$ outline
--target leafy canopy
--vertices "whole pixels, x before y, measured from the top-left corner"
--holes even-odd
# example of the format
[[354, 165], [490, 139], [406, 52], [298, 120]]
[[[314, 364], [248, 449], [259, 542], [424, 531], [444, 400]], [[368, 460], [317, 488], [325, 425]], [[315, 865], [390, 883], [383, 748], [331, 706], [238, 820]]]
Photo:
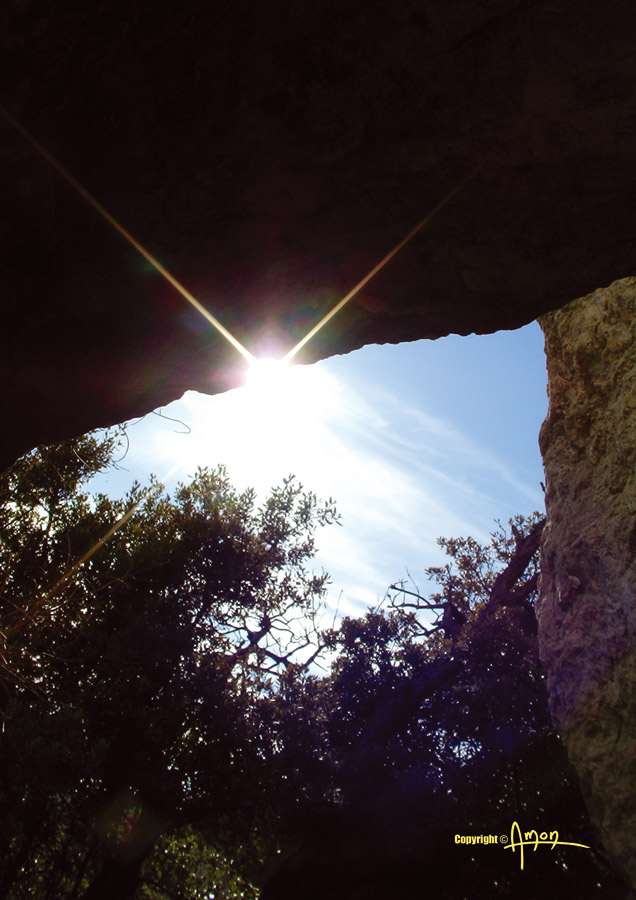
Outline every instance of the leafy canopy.
[[[262, 822], [247, 806], [247, 797], [260, 798], [262, 820], [272, 815], [266, 799], [285, 795], [285, 785], [267, 763], [277, 751], [255, 712], [255, 702], [288, 670], [305, 667], [324, 641], [315, 624], [328, 579], [307, 570], [317, 529], [338, 519], [332, 502], [321, 503], [290, 476], [258, 507], [253, 490], [235, 491], [224, 468], [199, 470], [189, 484], [179, 486], [172, 498], [154, 479], [146, 489], [137, 484], [120, 500], [88, 492], [90, 479], [114, 457], [116, 438], [90, 436], [32, 452], [7, 473], [0, 488], [0, 560], [4, 574], [0, 605], [3, 774], [0, 778], [0, 843], [5, 888], [18, 883], [37, 894], [36, 884], [75, 871], [72, 890], [80, 896], [85, 885], [122, 860], [126, 843], [116, 836], [130, 819], [138, 836], [147, 831], [136, 858], [139, 863], [159, 835], [196, 826], [214, 834], [216, 847], [249, 845]], [[35, 870], [23, 865], [36, 849], [40, 861]], [[72, 888], [60, 881], [59, 897]]]
[[[118, 499], [90, 492], [91, 478], [114, 458], [117, 436], [106, 434], [42, 448], [19, 461], [0, 483], [0, 709], [3, 721], [0, 736], [0, 894], [14, 900], [54, 896], [63, 900], [255, 898], [254, 882], [265, 882], [261, 898], [322, 897], [336, 885], [381, 885], [381, 896], [421, 897], [424, 889], [440, 898], [561, 896], [575, 888], [600, 896], [618, 896], [616, 882], [597, 856], [571, 856], [566, 848], [534, 860], [531, 872], [518, 872], [518, 859], [454, 845], [453, 834], [505, 833], [513, 820], [556, 828], [569, 839], [595, 844], [578, 788], [550, 721], [537, 644], [535, 612], [541, 517], [516, 517], [484, 546], [471, 538], [440, 538], [449, 562], [426, 571], [435, 588], [428, 597], [407, 580], [392, 585], [381, 607], [325, 631], [319, 623], [328, 577], [309, 570], [317, 529], [338, 520], [333, 502], [321, 503], [290, 476], [258, 506], [254, 492], [233, 489], [225, 468], [203, 469], [170, 496], [155, 479]], [[323, 673], [310, 665], [325, 649]]]

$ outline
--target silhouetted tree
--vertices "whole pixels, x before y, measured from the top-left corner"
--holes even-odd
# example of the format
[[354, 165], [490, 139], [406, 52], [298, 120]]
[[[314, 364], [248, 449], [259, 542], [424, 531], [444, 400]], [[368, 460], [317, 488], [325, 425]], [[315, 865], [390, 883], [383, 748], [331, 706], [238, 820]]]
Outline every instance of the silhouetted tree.
[[[295, 820], [287, 857], [266, 885], [263, 899], [288, 900], [302, 888], [304, 898], [419, 898], [429, 895], [448, 900], [546, 896], [555, 898], [573, 892], [585, 897], [624, 897], [625, 890], [603, 860], [574, 775], [550, 720], [545, 684], [539, 660], [534, 604], [538, 577], [538, 548], [544, 521], [537, 512], [529, 518], [515, 517], [506, 529], [499, 525], [487, 545], [470, 538], [439, 539], [449, 558], [448, 564], [426, 569], [434, 587], [428, 596], [406, 581], [392, 585], [381, 608], [342, 622], [331, 674], [322, 685], [333, 777], [330, 803], [308, 805]], [[455, 835], [509, 835], [515, 820], [525, 829], [558, 829], [562, 839], [588, 844], [592, 851], [565, 847], [534, 853], [520, 872], [519, 857], [498, 847], [455, 845]]]
[[0, 850], [4, 896], [129, 897], [139, 888], [141, 867], [163, 834], [163, 849], [176, 846], [192, 825], [213, 838], [212, 850], [249, 848], [287, 786], [267, 762], [276, 751], [271, 736], [255, 716], [255, 698], [272, 689], [271, 682], [295, 665], [302, 670], [319, 649], [315, 618], [328, 577], [307, 572], [315, 528], [337, 519], [332, 503], [321, 504], [290, 477], [257, 508], [253, 491], [235, 492], [224, 469], [201, 470], [170, 499], [155, 481], [147, 490], [136, 484], [123, 501], [86, 493], [86, 483], [113, 455], [115, 439], [89, 437], [36, 451], [15, 465], [2, 482], [0, 529], [3, 584], [1, 597], [2, 731]]
[[[597, 847], [574, 776], [552, 726], [538, 654], [534, 609], [542, 519], [517, 517], [483, 546], [471, 538], [439, 539], [450, 561], [426, 571], [435, 588], [428, 596], [407, 581], [392, 585], [381, 608], [342, 621], [337, 631], [321, 631], [316, 618], [328, 577], [308, 572], [316, 528], [336, 520], [336, 510], [288, 478], [258, 507], [253, 491], [234, 491], [224, 469], [201, 470], [170, 498], [160, 484], [137, 485], [121, 501], [88, 492], [88, 483], [113, 457], [117, 438], [90, 436], [34, 452], [18, 462], [0, 483], [0, 712], [0, 894], [11, 900], [54, 897], [63, 900], [147, 900], [257, 897], [252, 883], [265, 882], [262, 898], [418, 897], [429, 891], [439, 898], [556, 897], [572, 891], [584, 896], [622, 897], [622, 890], [598, 853], [565, 848], [534, 855], [523, 873], [511, 852], [454, 844], [454, 834], [509, 834], [512, 821], [558, 830], [564, 837]], [[324, 650], [322, 659], [325, 675], [311, 665]]]

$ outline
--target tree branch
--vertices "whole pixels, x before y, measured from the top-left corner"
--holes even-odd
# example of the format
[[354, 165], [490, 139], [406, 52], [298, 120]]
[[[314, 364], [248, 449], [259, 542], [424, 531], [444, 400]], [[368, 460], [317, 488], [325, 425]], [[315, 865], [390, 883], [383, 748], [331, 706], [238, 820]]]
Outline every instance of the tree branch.
[[518, 602], [527, 597], [533, 588], [523, 586], [515, 588], [516, 584], [522, 576], [539, 546], [542, 533], [545, 523], [545, 517], [534, 524], [527, 536], [516, 540], [516, 547], [509, 562], [503, 570], [496, 576], [491, 589], [489, 598], [484, 609], [484, 614], [490, 614], [500, 606]]
[[[374, 753], [403, 728], [417, 712], [424, 700], [436, 691], [444, 687], [455, 678], [463, 668], [462, 662], [452, 657], [444, 659], [438, 659], [428, 664], [422, 673], [412, 680], [403, 682], [380, 703], [345, 757], [344, 766], [354, 772], [369, 765]], [[503, 605], [520, 604], [536, 587], [538, 576], [537, 572], [521, 586], [516, 586], [517, 581], [522, 577], [538, 548], [545, 523], [544, 518], [533, 525], [526, 538], [516, 534], [516, 547], [509, 562], [494, 580], [487, 603], [479, 616], [487, 616]], [[447, 635], [452, 624], [457, 631], [462, 629], [464, 622], [459, 619], [447, 623], [443, 620], [430, 630], [443, 629]], [[454, 605], [450, 601], [440, 605], [448, 619], [453, 617]], [[391, 587], [422, 599], [419, 595], [393, 585]]]
[[400, 685], [397, 690], [391, 691], [384, 701], [380, 703], [372, 716], [367, 722], [356, 741], [345, 756], [344, 763], [345, 768], [358, 772], [369, 765], [375, 752], [406, 725], [416, 713], [425, 699], [454, 679], [463, 667], [459, 661], [452, 658], [433, 660], [416, 678]]

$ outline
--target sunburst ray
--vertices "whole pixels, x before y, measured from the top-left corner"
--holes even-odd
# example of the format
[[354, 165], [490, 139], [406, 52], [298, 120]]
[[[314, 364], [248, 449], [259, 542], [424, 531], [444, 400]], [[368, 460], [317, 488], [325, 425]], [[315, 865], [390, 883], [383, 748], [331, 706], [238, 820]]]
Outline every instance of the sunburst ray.
[[61, 163], [41, 144], [4, 108], [0, 108], [4, 118], [29, 144], [43, 158], [117, 231], [180, 293], [182, 297], [196, 309], [250, 364], [254, 357], [229, 330], [192, 295], [145, 247], [81, 185]]
[[286, 362], [290, 361], [354, 296], [402, 249], [425, 225], [429, 223], [484, 165], [485, 158], [451, 189], [433, 209], [391, 250], [313, 327], [283, 358]]

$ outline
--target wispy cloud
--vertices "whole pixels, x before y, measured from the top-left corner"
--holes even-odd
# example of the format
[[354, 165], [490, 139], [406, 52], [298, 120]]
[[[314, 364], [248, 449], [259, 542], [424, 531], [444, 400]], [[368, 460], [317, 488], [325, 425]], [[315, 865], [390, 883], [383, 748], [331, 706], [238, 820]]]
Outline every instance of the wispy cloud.
[[253, 486], [262, 497], [285, 476], [292, 473], [322, 498], [334, 497], [344, 525], [327, 529], [318, 538], [317, 568], [323, 567], [332, 574], [334, 604], [341, 590], [340, 612], [357, 613], [383, 596], [387, 586], [410, 570], [423, 581], [424, 568], [442, 561], [436, 537], [467, 535], [486, 540], [494, 517], [528, 510], [539, 504], [541, 497], [507, 464], [448, 421], [413, 405], [379, 384], [359, 385], [332, 377], [328, 363], [305, 369], [298, 367], [286, 388], [276, 397], [239, 390], [212, 397], [190, 393], [164, 412], [187, 423], [192, 431], [185, 436], [176, 425], [152, 415], [130, 429], [131, 447], [126, 463], [133, 473], [155, 471], [160, 478], [184, 479], [192, 475], [197, 467], [225, 463], [237, 487]]

